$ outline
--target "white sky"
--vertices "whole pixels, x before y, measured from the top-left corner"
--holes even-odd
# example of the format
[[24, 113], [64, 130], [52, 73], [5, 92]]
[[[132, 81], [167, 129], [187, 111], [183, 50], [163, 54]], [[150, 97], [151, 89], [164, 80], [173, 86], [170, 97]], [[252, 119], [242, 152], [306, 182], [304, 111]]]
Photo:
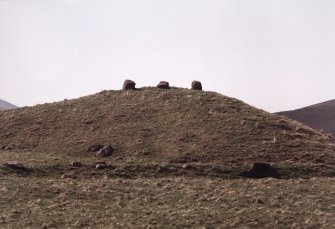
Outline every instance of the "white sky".
[[270, 112], [293, 109], [335, 98], [335, 0], [330, 0], [0, 0], [0, 98], [19, 106], [23, 106], [74, 98], [110, 89], [116, 90], [121, 88], [124, 79], [129, 78], [137, 82], [137, 87], [154, 86], [161, 80], [169, 81], [171, 86], [190, 87], [191, 81], [195, 79], [201, 81], [205, 90], [214, 91], [240, 99], [252, 105]]

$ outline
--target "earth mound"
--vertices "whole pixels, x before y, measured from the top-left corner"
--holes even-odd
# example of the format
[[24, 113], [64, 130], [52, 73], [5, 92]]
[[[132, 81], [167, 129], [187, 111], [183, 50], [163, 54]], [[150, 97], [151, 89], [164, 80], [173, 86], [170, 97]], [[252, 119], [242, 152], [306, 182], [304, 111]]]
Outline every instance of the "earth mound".
[[87, 149], [94, 145], [112, 145], [114, 152], [102, 162], [109, 165], [111, 174], [130, 177], [134, 176], [197, 175], [228, 177], [236, 177], [242, 172], [248, 170], [253, 163], [264, 162], [272, 164], [277, 170], [281, 177], [333, 176], [335, 164], [335, 140], [330, 136], [314, 130], [290, 119], [266, 112], [248, 105], [242, 101], [212, 92], [175, 88], [168, 90], [157, 88], [141, 88], [137, 90], [104, 91], [82, 98], [0, 112], [0, 148], [9, 146], [12, 150], [0, 150], [3, 160], [14, 160], [13, 156], [23, 159], [25, 164], [38, 171], [50, 172], [54, 171], [63, 173], [68, 169], [72, 171], [73, 167], [66, 167], [73, 161], [81, 161], [85, 166], [80, 167], [79, 171], [87, 171], [96, 166], [98, 158]]

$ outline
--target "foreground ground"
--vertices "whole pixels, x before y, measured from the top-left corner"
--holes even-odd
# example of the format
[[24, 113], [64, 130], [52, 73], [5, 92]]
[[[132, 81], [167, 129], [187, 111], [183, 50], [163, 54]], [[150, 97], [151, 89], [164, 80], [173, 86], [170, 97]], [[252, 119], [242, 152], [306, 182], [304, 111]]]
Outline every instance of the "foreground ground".
[[215, 178], [177, 177], [124, 179], [125, 178], [112, 178], [107, 175], [82, 179], [47, 177], [25, 177], [14, 175], [0, 178], [0, 228], [7, 228], [152, 228], [275, 228], [332, 228], [335, 224], [335, 178], [320, 178], [281, 180], [271, 179], [254, 180], [240, 179], [228, 180]]

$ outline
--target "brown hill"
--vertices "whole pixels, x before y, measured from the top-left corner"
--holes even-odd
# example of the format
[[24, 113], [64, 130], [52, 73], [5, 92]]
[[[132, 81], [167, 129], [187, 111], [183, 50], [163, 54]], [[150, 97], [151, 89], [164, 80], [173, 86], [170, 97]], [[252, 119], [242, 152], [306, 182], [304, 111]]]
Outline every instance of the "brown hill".
[[329, 133], [335, 136], [335, 100], [331, 100], [329, 101], [310, 106], [295, 110], [289, 111], [279, 112], [278, 115], [284, 115], [292, 119], [300, 122], [317, 130], [322, 130], [327, 133]]
[[86, 150], [93, 144], [111, 145], [116, 149], [112, 156], [104, 159], [107, 163], [113, 165], [110, 170], [110, 174], [129, 176], [145, 175], [180, 174], [227, 176], [233, 176], [246, 169], [254, 162], [262, 161], [273, 163], [283, 177], [299, 176], [304, 177], [319, 175], [330, 176], [334, 175], [335, 155], [335, 142], [332, 137], [318, 132], [299, 123], [252, 107], [238, 100], [217, 93], [174, 88], [167, 90], [152, 88], [144, 88], [134, 91], [104, 91], [97, 94], [76, 99], [0, 112], [0, 147], [11, 150], [0, 150], [3, 161], [17, 159], [22, 160], [37, 171], [63, 173], [74, 170], [68, 166], [72, 160], [80, 161], [86, 166], [80, 172], [87, 173], [96, 160], [100, 160]]

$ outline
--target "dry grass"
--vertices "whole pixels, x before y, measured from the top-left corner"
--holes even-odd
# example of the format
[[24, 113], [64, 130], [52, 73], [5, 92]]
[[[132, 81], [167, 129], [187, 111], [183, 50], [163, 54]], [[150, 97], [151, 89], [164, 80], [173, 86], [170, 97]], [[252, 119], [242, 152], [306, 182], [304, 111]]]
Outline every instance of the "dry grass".
[[[183, 89], [160, 90], [153, 88], [144, 88], [136, 91], [104, 91], [98, 94], [77, 99], [0, 112], [0, 146], [10, 146], [11, 150], [0, 150], [0, 163], [17, 160], [30, 169], [24, 173], [0, 167], [0, 228], [185, 228], [321, 228], [329, 228], [334, 224], [335, 203], [334, 199], [335, 149], [334, 139], [291, 120], [256, 109], [240, 101], [216, 93]], [[274, 164], [284, 179], [248, 180], [237, 175], [248, 168], [254, 161], [266, 161]], [[96, 143], [113, 145], [116, 150], [114, 155], [104, 159], [111, 166], [103, 171], [94, 168], [95, 162], [101, 159], [85, 151], [89, 146]], [[69, 164], [73, 161], [81, 161], [85, 166], [75, 169]]]
[[[113, 145], [117, 151], [113, 159], [116, 163], [155, 164], [169, 163], [175, 161], [183, 161], [186, 157], [188, 161], [221, 166], [245, 168], [255, 161], [265, 161], [283, 168], [291, 168], [292, 164], [311, 170], [315, 167], [319, 167], [319, 172], [311, 175], [322, 175], [324, 167], [324, 174], [329, 176], [329, 168], [335, 166], [335, 142], [333, 138], [308, 128], [297, 122], [256, 109], [240, 101], [216, 93], [183, 89], [162, 90], [154, 88], [145, 88], [135, 91], [104, 91], [95, 95], [84, 97], [74, 100], [67, 100], [59, 103], [47, 104], [8, 111], [0, 113], [0, 146], [9, 145], [19, 152], [23, 151], [45, 155], [35, 160], [45, 160], [49, 161], [48, 157], [75, 158], [86, 161], [92, 159], [91, 155], [84, 154], [89, 145], [99, 143]], [[20, 152], [19, 157], [24, 156]]]
[[0, 198], [0, 203], [2, 211], [0, 215], [0, 228], [7, 228], [136, 228], [288, 228], [331, 228], [335, 223], [335, 202], [333, 198], [335, 194], [334, 178], [282, 180], [265, 179], [261, 180], [229, 180], [202, 178], [187, 178], [183, 177], [123, 179], [105, 176], [100, 178], [78, 179], [41, 178], [1, 177]]

